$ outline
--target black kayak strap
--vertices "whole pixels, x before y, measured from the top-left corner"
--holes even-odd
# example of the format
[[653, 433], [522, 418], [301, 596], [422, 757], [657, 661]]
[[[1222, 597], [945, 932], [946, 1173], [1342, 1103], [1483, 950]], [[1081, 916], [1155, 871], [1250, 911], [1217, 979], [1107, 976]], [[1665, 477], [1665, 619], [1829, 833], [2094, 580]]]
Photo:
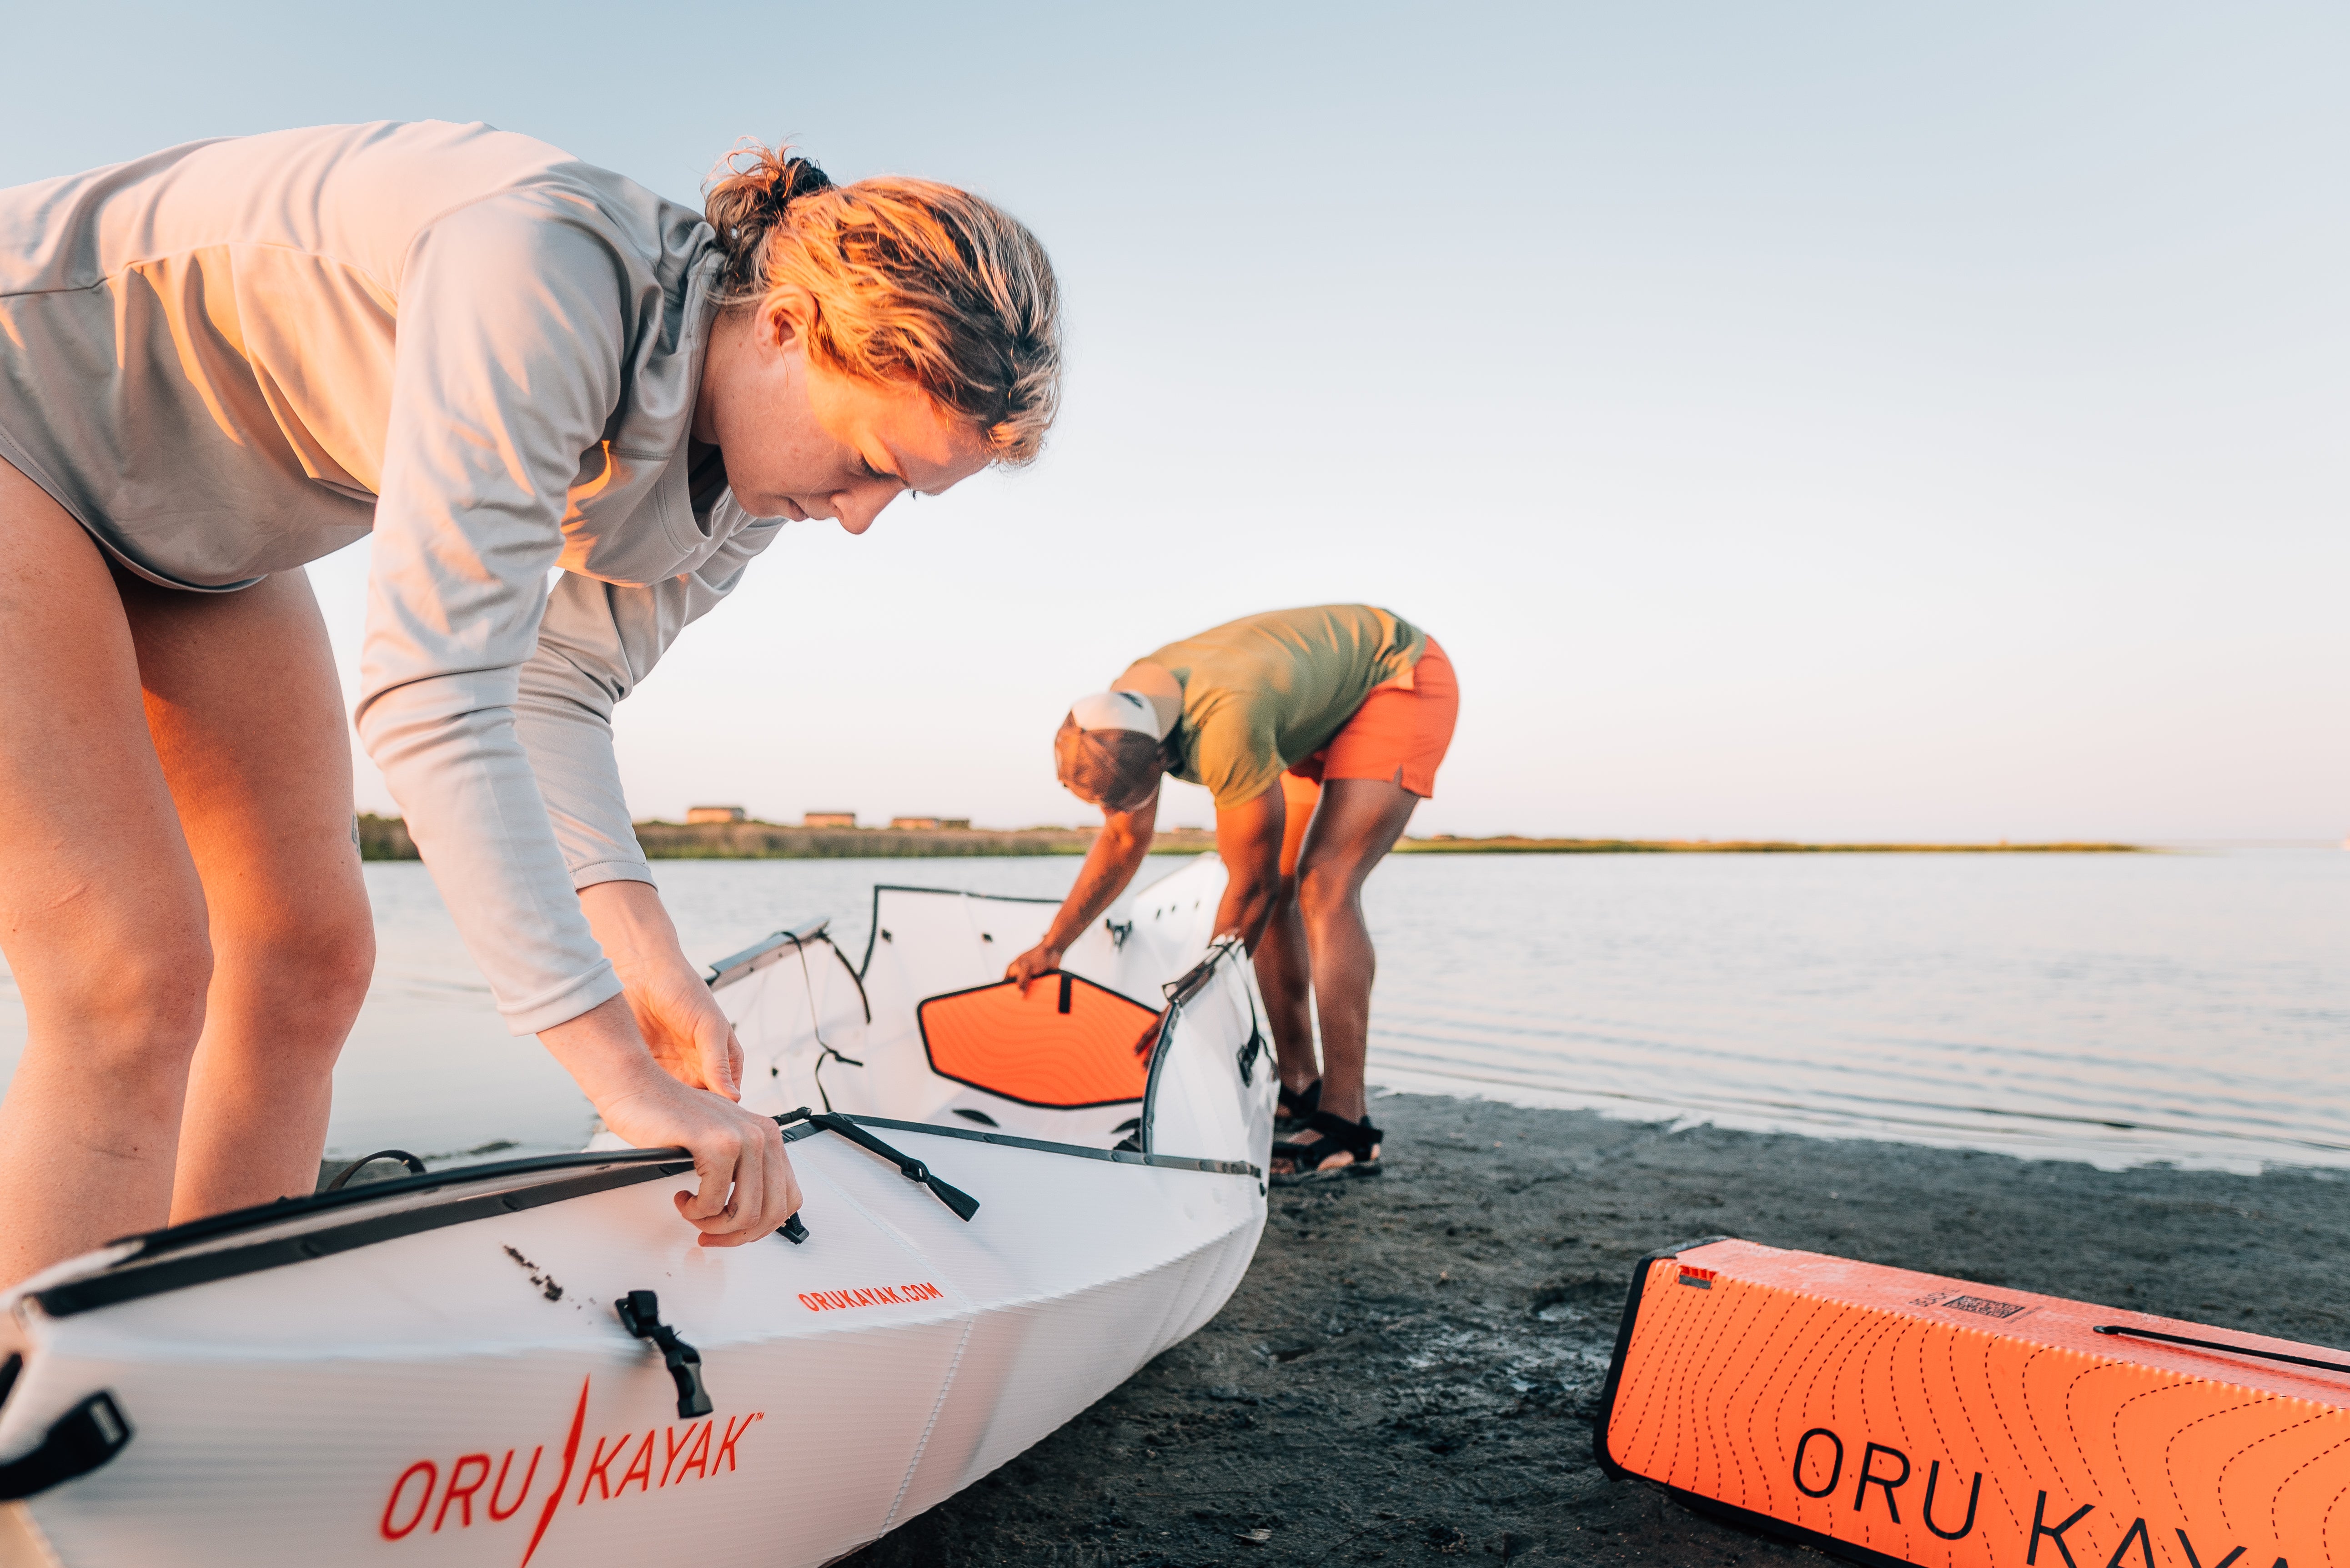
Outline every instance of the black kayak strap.
[[2123, 1335], [2261, 1358], [2339, 1373], [2350, 1373], [2350, 1365], [2311, 1358], [2262, 1348], [2116, 1324], [2093, 1325], [2093, 1332], [2106, 1335]]
[[872, 1135], [847, 1116], [827, 1112], [818, 1114], [805, 1106], [775, 1119], [780, 1127], [801, 1121], [837, 1134], [895, 1164], [908, 1179], [926, 1188], [962, 1220], [970, 1222], [980, 1208], [979, 1200], [932, 1174], [923, 1161], [906, 1154]]
[[41, 1443], [28, 1453], [0, 1465], [0, 1501], [13, 1501], [27, 1498], [97, 1469], [116, 1456], [131, 1440], [132, 1429], [109, 1394], [101, 1390], [86, 1397], [54, 1422]]

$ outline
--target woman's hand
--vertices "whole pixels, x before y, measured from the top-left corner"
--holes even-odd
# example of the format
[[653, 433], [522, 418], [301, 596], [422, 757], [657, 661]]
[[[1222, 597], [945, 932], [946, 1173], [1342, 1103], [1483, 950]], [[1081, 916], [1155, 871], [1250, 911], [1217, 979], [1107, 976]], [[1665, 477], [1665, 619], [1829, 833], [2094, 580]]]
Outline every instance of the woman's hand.
[[640, 966], [634, 973], [623, 969], [624, 998], [653, 1061], [680, 1083], [740, 1101], [743, 1054], [734, 1033], [701, 974], [686, 967], [681, 959], [675, 964]]
[[1005, 978], [1018, 982], [1020, 992], [1024, 997], [1030, 984], [1036, 979], [1057, 969], [1064, 955], [1064, 950], [1047, 940], [1017, 956], [1006, 969]]
[[802, 1196], [776, 1125], [771, 1118], [749, 1113], [708, 1090], [688, 1086], [655, 1060], [639, 1033], [627, 1000], [614, 996], [588, 1012], [541, 1033], [539, 1038], [587, 1094], [608, 1129], [635, 1147], [683, 1147], [692, 1158], [698, 1189], [672, 1195], [681, 1214], [702, 1232], [698, 1244], [706, 1247], [734, 1246], [762, 1239], [775, 1231], [801, 1207]]
[[687, 960], [656, 890], [647, 882], [617, 881], [592, 885], [579, 894], [591, 927], [623, 982], [623, 994], [540, 1036], [588, 1094], [608, 1129], [636, 1147], [681, 1146], [693, 1154], [699, 1190], [674, 1195], [681, 1214], [702, 1231], [702, 1246], [732, 1246], [760, 1239], [781, 1226], [800, 1207], [801, 1193], [775, 1122], [726, 1103], [739, 1100], [743, 1052], [702, 976]]
[[651, 885], [633, 880], [595, 884], [580, 891], [581, 903], [598, 941], [619, 973], [636, 1031], [654, 1062], [680, 1083], [740, 1101], [743, 1055], [738, 1040], [701, 974], [683, 955], [674, 928]]

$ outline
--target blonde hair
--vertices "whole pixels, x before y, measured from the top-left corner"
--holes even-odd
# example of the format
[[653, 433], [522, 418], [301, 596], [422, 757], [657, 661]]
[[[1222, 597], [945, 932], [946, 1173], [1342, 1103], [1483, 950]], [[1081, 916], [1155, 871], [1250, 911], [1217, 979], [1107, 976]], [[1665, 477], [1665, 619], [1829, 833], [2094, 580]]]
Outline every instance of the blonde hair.
[[1056, 411], [1062, 362], [1057, 287], [1047, 254], [1032, 232], [996, 206], [953, 186], [891, 175], [837, 187], [813, 161], [748, 142], [723, 160], [707, 188], [705, 212], [724, 257], [719, 297], [729, 306], [771, 299], [782, 288], [802, 289], [816, 306], [806, 329], [808, 351], [829, 368], [868, 381], [915, 380], [946, 411], [978, 427], [996, 464], [1019, 465], [1035, 459]]

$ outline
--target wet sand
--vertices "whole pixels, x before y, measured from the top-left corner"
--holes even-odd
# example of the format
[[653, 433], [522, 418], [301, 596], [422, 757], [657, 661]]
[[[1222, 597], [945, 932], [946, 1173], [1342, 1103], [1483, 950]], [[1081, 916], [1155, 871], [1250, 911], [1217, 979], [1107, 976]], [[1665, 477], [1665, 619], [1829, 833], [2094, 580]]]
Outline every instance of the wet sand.
[[1651, 1249], [1706, 1235], [1727, 1234], [2338, 1345], [2350, 1338], [2350, 1181], [2333, 1172], [2282, 1171], [2253, 1178], [2152, 1168], [2125, 1172], [1907, 1146], [1687, 1129], [1429, 1097], [1399, 1096], [1374, 1106], [1392, 1137], [1385, 1175], [1275, 1191], [1256, 1263], [1222, 1314], [1034, 1450], [848, 1560], [855, 1568], [970, 1568], [1009, 1563], [1091, 1568], [1496, 1561], [1706, 1564], [1823, 1561], [1684, 1511], [1649, 1486], [1607, 1481], [1593, 1460], [1590, 1428], [1633, 1261]]

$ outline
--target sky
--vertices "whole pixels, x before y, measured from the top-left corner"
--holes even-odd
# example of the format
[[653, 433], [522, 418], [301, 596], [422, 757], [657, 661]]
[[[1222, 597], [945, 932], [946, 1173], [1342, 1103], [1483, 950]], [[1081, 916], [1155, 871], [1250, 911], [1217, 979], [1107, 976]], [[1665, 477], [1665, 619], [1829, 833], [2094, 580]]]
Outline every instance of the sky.
[[[200, 137], [376, 118], [479, 119], [544, 139], [684, 202], [738, 137], [795, 140], [840, 179], [901, 171], [968, 185], [1028, 222], [1050, 248], [1068, 306], [1066, 410], [1040, 463], [894, 507], [861, 539], [819, 521], [788, 527], [731, 601], [687, 633], [616, 722], [624, 779], [639, 816], [726, 802], [782, 821], [812, 808], [968, 815], [994, 826], [1087, 819], [1052, 778], [1049, 739], [1068, 702], [1161, 643], [1255, 609], [1353, 599], [1386, 605], [1436, 634], [1459, 669], [1464, 704], [1453, 751], [1413, 832], [1847, 839], [2338, 838], [2350, 830], [2350, 309], [2349, 13], [2319, 5], [421, 5], [368, 9], [219, 2], [11, 8], [0, 186], [74, 171]], [[364, 544], [310, 568], [351, 685], [366, 593]], [[1161, 821], [1206, 824], [1205, 793], [1175, 785]], [[360, 805], [392, 805], [361, 758]]]

